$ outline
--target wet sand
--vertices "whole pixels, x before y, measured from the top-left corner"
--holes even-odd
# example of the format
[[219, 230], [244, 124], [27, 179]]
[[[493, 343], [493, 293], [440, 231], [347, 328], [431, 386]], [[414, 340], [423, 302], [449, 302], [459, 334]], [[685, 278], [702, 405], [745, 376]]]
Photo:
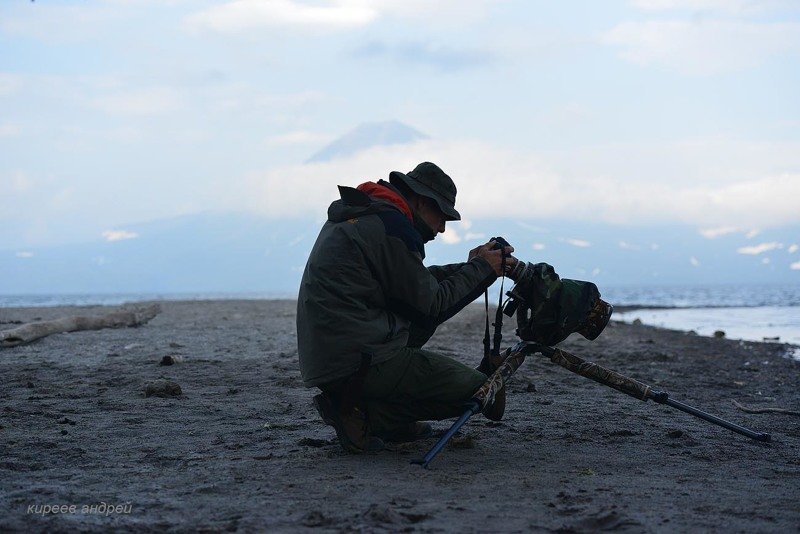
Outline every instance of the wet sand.
[[[734, 407], [734, 399], [747, 407], [800, 410], [800, 363], [784, 357], [786, 345], [706, 338], [679, 332], [613, 322], [598, 340], [590, 343], [575, 335], [561, 345], [565, 350], [670, 392], [671, 396], [743, 425], [773, 434], [772, 444], [757, 442], [664, 406], [638, 401], [533, 356], [524, 364], [511, 383], [505, 419], [497, 424], [476, 415], [426, 471], [408, 462], [423, 455], [436, 439], [395, 446], [381, 453], [358, 456], [346, 455], [310, 405], [316, 390], [304, 388], [297, 367], [293, 301], [163, 302], [163, 312], [144, 327], [53, 335], [28, 345], [0, 350], [0, 531], [105, 531], [110, 528], [161, 531], [418, 531], [578, 532], [604, 530], [639, 532], [709, 531], [790, 532], [800, 528], [800, 417], [776, 413], [748, 414]], [[443, 326], [426, 346], [476, 366], [480, 358], [483, 308], [474, 305]], [[39, 318], [102, 312], [100, 307], [0, 309], [0, 331]], [[145, 385], [161, 377], [179, 383], [183, 394], [174, 398], [145, 397]], [[513, 325], [508, 325], [504, 341], [513, 344]], [[159, 365], [165, 355], [174, 358], [175, 365]], [[450, 421], [433, 423], [439, 435]], [[45, 514], [45, 505], [68, 508]]]

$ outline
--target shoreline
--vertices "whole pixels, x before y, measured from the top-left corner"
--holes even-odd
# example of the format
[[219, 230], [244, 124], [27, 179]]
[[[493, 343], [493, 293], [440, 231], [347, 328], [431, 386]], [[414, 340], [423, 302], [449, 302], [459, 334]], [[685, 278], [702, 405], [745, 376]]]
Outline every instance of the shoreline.
[[[759, 443], [661, 405], [641, 402], [532, 356], [510, 382], [505, 419], [497, 424], [476, 415], [426, 471], [408, 463], [426, 452], [435, 440], [395, 445], [380, 453], [358, 456], [346, 455], [310, 405], [316, 390], [305, 388], [299, 376], [294, 329], [294, 301], [241, 301], [161, 302], [163, 312], [145, 326], [52, 335], [30, 344], [0, 351], [0, 448], [0, 528], [10, 531], [135, 529], [148, 532], [177, 530], [378, 531], [600, 531], [790, 531], [800, 525], [800, 460], [800, 428], [795, 417], [778, 413], [748, 414], [735, 407], [799, 409], [800, 403], [800, 363], [783, 357], [777, 344], [700, 337], [670, 330], [613, 322], [593, 343], [573, 334], [559, 347], [669, 393], [672, 397], [744, 426], [772, 433], [772, 443]], [[440, 327], [426, 348], [475, 366], [480, 359], [484, 317], [482, 306], [471, 306]], [[91, 505], [130, 503], [130, 514], [27, 514], [30, 505]], [[0, 308], [0, 320], [7, 322], [51, 318], [76, 311], [72, 308]], [[145, 386], [158, 378], [179, 383], [182, 393], [174, 398], [145, 397]], [[514, 342], [514, 324], [506, 324], [503, 347]], [[453, 421], [432, 422], [438, 437]], [[175, 364], [159, 365], [168, 354]]]
[[[228, 298], [222, 295], [220, 298], [172, 299], [131, 300], [115, 304], [103, 303], [94, 303], [62, 304], [31, 306], [0, 306], [0, 330], [16, 325], [3, 322], [3, 311], [43, 310], [43, 315], [48, 315], [45, 310], [61, 309], [66, 310], [86, 310], [90, 311], [116, 308], [126, 306], [142, 306], [150, 304], [161, 304], [165, 303], [191, 305], [199, 305], [217, 303], [229, 303], [233, 304], [250, 302], [277, 303], [296, 303], [296, 298], [289, 297], [265, 298], [256, 296], [250, 297]], [[623, 324], [633, 324], [637, 318], [617, 318], [622, 314], [628, 314], [638, 311], [720, 310], [737, 309], [753, 309], [770, 308], [770, 306], [675, 306], [632, 304], [615, 305], [612, 321]], [[776, 343], [786, 346], [789, 353], [794, 353], [794, 358], [800, 358], [800, 342], [785, 341], [781, 339], [773, 339], [769, 336], [763, 336], [763, 339], [730, 337], [729, 339], [752, 342], [769, 343]], [[676, 331], [688, 334], [694, 334], [704, 337], [714, 337], [714, 332], [706, 333], [699, 332], [690, 327], [681, 328], [641, 321], [645, 326]], [[483, 303], [478, 299], [466, 308], [479, 307], [483, 311]], [[800, 306], [784, 306], [788, 308], [800, 308]], [[514, 323], [514, 317], [509, 321]]]

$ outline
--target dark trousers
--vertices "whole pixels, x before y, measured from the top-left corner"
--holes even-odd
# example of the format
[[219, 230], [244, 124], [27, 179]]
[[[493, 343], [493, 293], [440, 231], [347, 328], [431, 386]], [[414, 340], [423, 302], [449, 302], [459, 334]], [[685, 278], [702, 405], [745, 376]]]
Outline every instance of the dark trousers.
[[[413, 421], [441, 420], [460, 416], [465, 409], [465, 405], [487, 378], [484, 374], [451, 358], [421, 348], [434, 333], [434, 329], [425, 329], [412, 325], [408, 345], [387, 361], [370, 366], [364, 378], [359, 400], [365, 407], [372, 435], [384, 436], [394, 433]], [[325, 391], [341, 396], [353, 393], [353, 379], [345, 379], [320, 387]]]
[[372, 433], [378, 436], [387, 435], [411, 422], [421, 420], [440, 420], [459, 416], [463, 413], [466, 403], [487, 378], [484, 374], [451, 358], [419, 348], [406, 347], [388, 361], [371, 366], [365, 378], [362, 395]]

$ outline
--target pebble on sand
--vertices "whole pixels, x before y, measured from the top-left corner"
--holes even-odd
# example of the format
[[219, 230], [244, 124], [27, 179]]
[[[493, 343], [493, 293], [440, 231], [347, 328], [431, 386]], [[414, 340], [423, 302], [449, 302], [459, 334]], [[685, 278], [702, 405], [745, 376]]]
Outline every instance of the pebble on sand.
[[180, 385], [173, 381], [163, 379], [159, 379], [147, 384], [145, 390], [145, 396], [149, 397], [153, 396], [165, 398], [181, 396], [182, 392]]

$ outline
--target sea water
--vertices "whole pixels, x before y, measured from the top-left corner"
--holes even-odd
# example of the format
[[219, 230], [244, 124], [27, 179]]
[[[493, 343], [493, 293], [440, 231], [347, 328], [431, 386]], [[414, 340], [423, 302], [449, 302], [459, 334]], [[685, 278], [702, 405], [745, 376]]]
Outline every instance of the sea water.
[[787, 307], [765, 306], [763, 307], [685, 308], [665, 309], [642, 309], [614, 314], [614, 319], [629, 322], [639, 319], [645, 324], [686, 331], [693, 331], [700, 335], [712, 336], [717, 332], [723, 332], [725, 337], [744, 340], [780, 342], [800, 345], [800, 307]]
[[629, 322], [638, 319], [644, 324], [686, 331], [693, 331], [700, 335], [712, 336], [721, 331], [727, 338], [752, 341], [766, 341], [792, 344], [787, 353], [800, 360], [800, 284], [794, 285], [746, 285], [619, 287], [610, 287], [603, 290], [603, 298], [619, 306], [641, 306], [641, 309], [614, 313], [613, 319]]

